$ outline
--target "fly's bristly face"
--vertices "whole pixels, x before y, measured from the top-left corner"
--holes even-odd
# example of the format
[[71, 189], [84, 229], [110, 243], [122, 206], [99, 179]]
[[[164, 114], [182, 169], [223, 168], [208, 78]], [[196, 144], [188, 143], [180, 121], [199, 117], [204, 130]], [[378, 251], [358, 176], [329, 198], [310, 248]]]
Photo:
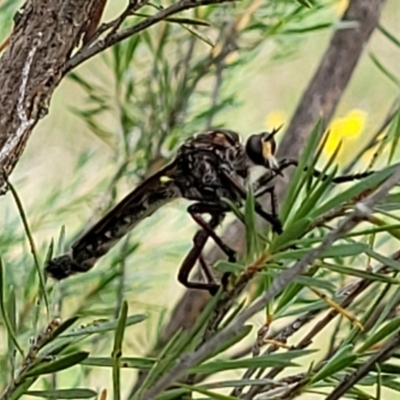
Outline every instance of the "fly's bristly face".
[[258, 134], [254, 134], [249, 137], [246, 143], [245, 149], [248, 157], [251, 162], [256, 165], [264, 166], [264, 167], [275, 171], [279, 170], [279, 164], [275, 157], [276, 146], [276, 142], [274, 137], [280, 129], [280, 127], [270, 132], [263, 132]]

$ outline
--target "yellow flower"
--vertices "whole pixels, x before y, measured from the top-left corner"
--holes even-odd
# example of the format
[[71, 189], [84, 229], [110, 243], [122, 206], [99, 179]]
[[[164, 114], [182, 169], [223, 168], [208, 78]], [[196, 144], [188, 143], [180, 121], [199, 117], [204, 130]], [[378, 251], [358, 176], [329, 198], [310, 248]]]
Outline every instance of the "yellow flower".
[[287, 115], [284, 111], [280, 110], [274, 110], [267, 114], [265, 121], [265, 125], [269, 131], [270, 130], [271, 130], [285, 124], [287, 120]]
[[[342, 142], [342, 146], [337, 157], [336, 162], [343, 165], [348, 159], [349, 157], [354, 156], [355, 149], [359, 148], [358, 142], [360, 141], [360, 137], [367, 121], [367, 113], [360, 109], [352, 109], [348, 114], [341, 118], [337, 118], [332, 121], [330, 127], [328, 128], [329, 136], [323, 150], [324, 155], [328, 157], [335, 151], [340, 142]], [[288, 119], [286, 112], [282, 110], [273, 110], [265, 117], [265, 125], [269, 131], [287, 123]]]
[[329, 135], [328, 139], [324, 148], [324, 152], [326, 156], [331, 155], [335, 150], [341, 141], [343, 145], [339, 153], [337, 162], [344, 161], [346, 150], [351, 152], [354, 156], [354, 150], [366, 123], [367, 118], [367, 114], [365, 111], [358, 109], [353, 109], [343, 118], [338, 118], [333, 121], [328, 129]]

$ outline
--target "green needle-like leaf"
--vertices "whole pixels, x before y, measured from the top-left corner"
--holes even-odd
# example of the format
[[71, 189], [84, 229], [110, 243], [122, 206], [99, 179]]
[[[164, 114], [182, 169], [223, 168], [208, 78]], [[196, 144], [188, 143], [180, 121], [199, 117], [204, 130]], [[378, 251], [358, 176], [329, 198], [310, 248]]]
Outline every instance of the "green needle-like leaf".
[[33, 368], [27, 371], [24, 375], [24, 377], [32, 377], [47, 374], [54, 373], [71, 367], [80, 363], [89, 356], [88, 352], [81, 351], [75, 353], [59, 357], [52, 361], [43, 361], [41, 362]]

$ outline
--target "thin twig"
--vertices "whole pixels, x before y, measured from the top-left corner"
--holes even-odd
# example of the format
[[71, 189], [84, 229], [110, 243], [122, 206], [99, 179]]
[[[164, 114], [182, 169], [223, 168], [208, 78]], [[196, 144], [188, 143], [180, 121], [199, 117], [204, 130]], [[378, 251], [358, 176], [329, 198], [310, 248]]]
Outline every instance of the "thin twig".
[[319, 217], [314, 219], [310, 224], [307, 230], [309, 232], [318, 227], [320, 227], [324, 226], [329, 222], [336, 218], [341, 217], [345, 215], [346, 211], [349, 207], [349, 204], [346, 203], [338, 207], [332, 209], [327, 212]]
[[367, 375], [370, 370], [373, 369], [376, 364], [381, 364], [388, 359], [389, 359], [394, 352], [400, 345], [400, 333], [397, 333], [393, 338], [388, 341], [382, 348], [366, 361], [353, 373], [349, 376], [345, 377], [341, 383], [337, 386], [331, 394], [327, 396], [325, 400], [337, 400], [341, 397], [362, 378]]
[[20, 368], [17, 372], [16, 377], [8, 385], [0, 396], [0, 400], [6, 400], [12, 397], [13, 393], [20, 385], [24, 383], [24, 374], [32, 365], [37, 359], [37, 355], [43, 346], [47, 344], [49, 339], [54, 331], [60, 324], [60, 319], [53, 319], [48, 325], [45, 330], [34, 339], [29, 349], [27, 354], [23, 360]]
[[18, 341], [10, 320], [5, 308], [5, 302], [4, 293], [5, 295], [4, 276], [3, 263], [1, 257], [0, 260], [0, 312], [2, 316], [4, 325], [10, 339], [22, 357], [25, 357], [24, 352]]
[[106, 37], [113, 35], [120, 27], [127, 18], [141, 8], [147, 4], [150, 0], [146, 0], [139, 2], [128, 0], [128, 4], [124, 11], [120, 15], [110, 22], [101, 24], [91, 39], [82, 47], [81, 51], [88, 48], [95, 42], [97, 41], [102, 34], [108, 30], [110, 30]]
[[[383, 348], [372, 356], [367, 362], [363, 362], [360, 368], [353, 373], [350, 377], [345, 377], [341, 383], [326, 399], [327, 400], [337, 400], [359, 381], [363, 377], [377, 364], [381, 363], [389, 358], [400, 344], [400, 333], [397, 333], [394, 338], [387, 343]], [[303, 388], [307, 383], [307, 379], [304, 379], [290, 388], [285, 392], [281, 393], [279, 398], [283, 400], [291, 400], [301, 394]], [[316, 370], [320, 369], [324, 363], [320, 363]], [[252, 397], [246, 397], [247, 398], [254, 398]]]
[[[311, 321], [321, 310], [317, 310], [312, 312], [307, 313], [297, 318], [293, 321], [283, 328], [278, 332], [272, 335], [267, 336], [267, 340], [275, 340], [281, 343], [287, 343], [288, 338], [294, 334], [303, 326]], [[242, 379], [250, 379], [257, 369], [255, 368], [250, 368], [243, 374]], [[263, 354], [264, 355], [270, 354], [278, 350], [278, 346], [271, 345], [266, 348]], [[239, 397], [243, 391], [244, 387], [238, 387], [233, 390], [231, 394], [232, 396]], [[270, 385], [265, 386], [267, 387], [260, 387], [260, 389], [256, 391], [254, 385], [250, 388], [248, 393], [255, 394], [264, 390], [265, 391]], [[260, 370], [256, 377], [260, 377], [263, 370]], [[263, 379], [273, 379], [265, 376]]]
[[[375, 281], [366, 279], [362, 279], [350, 283], [336, 292], [336, 296], [346, 296], [340, 304], [341, 307], [346, 308], [363, 292]], [[311, 321], [322, 311], [323, 307], [319, 309], [311, 311], [293, 321], [285, 327], [277, 334], [272, 337], [274, 340], [286, 342], [288, 338], [298, 331], [303, 326]], [[332, 309], [319, 321], [312, 328], [297, 344], [290, 349], [297, 350], [307, 348], [312, 343], [312, 339], [326, 327], [338, 314], [337, 310]], [[268, 372], [262, 379], [272, 379], [281, 372], [284, 368], [277, 367]], [[252, 387], [249, 391], [246, 397], [250, 398], [265, 389], [261, 387]], [[375, 273], [388, 273], [391, 269], [382, 264], [375, 269]], [[265, 354], [269, 354], [277, 350], [276, 346], [270, 346], [265, 352]], [[392, 255], [391, 259], [396, 260], [400, 259], [400, 250]], [[257, 378], [261, 377], [260, 372], [256, 376]], [[248, 377], [252, 377], [250, 373]]]
[[6, 178], [6, 182], [13, 196], [19, 212], [25, 231], [33, 258], [35, 267], [39, 278], [39, 282], [40, 294], [38, 301], [40, 304], [40, 299], [43, 298], [45, 303], [46, 311], [48, 316], [50, 315], [49, 306], [49, 301], [47, 295], [45, 284], [45, 280], [42, 269], [41, 270], [36, 248], [35, 244], [29, 225], [28, 220], [21, 201], [18, 194], [16, 190], [10, 182]]
[[119, 271], [117, 288], [116, 292], [116, 296], [117, 300], [114, 310], [114, 318], [117, 319], [120, 313], [121, 308], [123, 304], [125, 291], [126, 267], [126, 254], [129, 248], [129, 240], [132, 235], [127, 235], [127, 236], [122, 246], [121, 253], [121, 259], [119, 263]]
[[112, 26], [110, 31], [107, 36], [111, 37], [112, 35], [116, 33], [121, 26], [124, 21], [131, 15], [132, 15], [138, 10], [144, 6], [149, 2], [149, 0], [145, 0], [138, 2], [134, 0], [133, 1], [129, 0], [128, 5], [121, 15], [115, 20], [113, 26]]
[[97, 41], [91, 47], [82, 49], [65, 64], [64, 73], [65, 74], [93, 56], [118, 43], [142, 31], [172, 15], [173, 15], [182, 11], [202, 6], [237, 1], [235, 0], [181, 0], [171, 6], [161, 10], [156, 14], [133, 26], [125, 29], [107, 37], [106, 39]]
[[262, 256], [251, 265], [245, 269], [245, 271], [239, 276], [234, 284], [232, 289], [224, 292], [216, 306], [204, 332], [202, 340], [199, 346], [199, 348], [210, 339], [217, 329], [219, 324], [226, 315], [229, 309], [246, 287], [248, 283], [261, 268], [265, 266], [266, 257]]
[[[215, 81], [213, 90], [211, 98], [211, 102], [210, 109], [205, 125], [207, 129], [211, 127], [213, 119], [215, 115], [215, 111], [214, 110], [218, 104], [219, 95], [221, 87], [223, 80], [223, 72], [225, 68], [225, 57], [215, 62], [216, 67], [215, 76]], [[234, 43], [236, 34], [235, 24], [232, 22], [226, 29], [222, 28], [221, 31], [219, 41], [222, 42], [220, 53], [230, 52], [237, 47]]]
[[223, 79], [222, 78], [222, 74], [224, 69], [224, 65], [222, 61], [216, 65], [215, 82], [213, 91], [211, 101], [210, 111], [207, 118], [205, 126], [208, 130], [212, 125], [212, 122], [215, 115], [215, 111], [214, 110], [216, 107], [218, 103], [219, 94]]

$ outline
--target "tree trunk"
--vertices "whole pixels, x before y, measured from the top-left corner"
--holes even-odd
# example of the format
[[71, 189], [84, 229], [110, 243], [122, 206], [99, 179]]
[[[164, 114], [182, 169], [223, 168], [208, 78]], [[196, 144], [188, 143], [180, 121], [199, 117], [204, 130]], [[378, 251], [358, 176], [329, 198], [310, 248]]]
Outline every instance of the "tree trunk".
[[75, 46], [79, 44], [81, 38], [90, 35], [98, 21], [105, 4], [105, 0], [27, 0], [21, 10], [14, 16], [15, 25], [8, 45], [0, 61], [0, 172], [0, 191], [3, 195], [6, 191], [5, 179], [11, 172], [16, 164], [34, 127], [40, 118], [47, 114], [50, 100], [54, 90], [62, 79], [64, 66]]

